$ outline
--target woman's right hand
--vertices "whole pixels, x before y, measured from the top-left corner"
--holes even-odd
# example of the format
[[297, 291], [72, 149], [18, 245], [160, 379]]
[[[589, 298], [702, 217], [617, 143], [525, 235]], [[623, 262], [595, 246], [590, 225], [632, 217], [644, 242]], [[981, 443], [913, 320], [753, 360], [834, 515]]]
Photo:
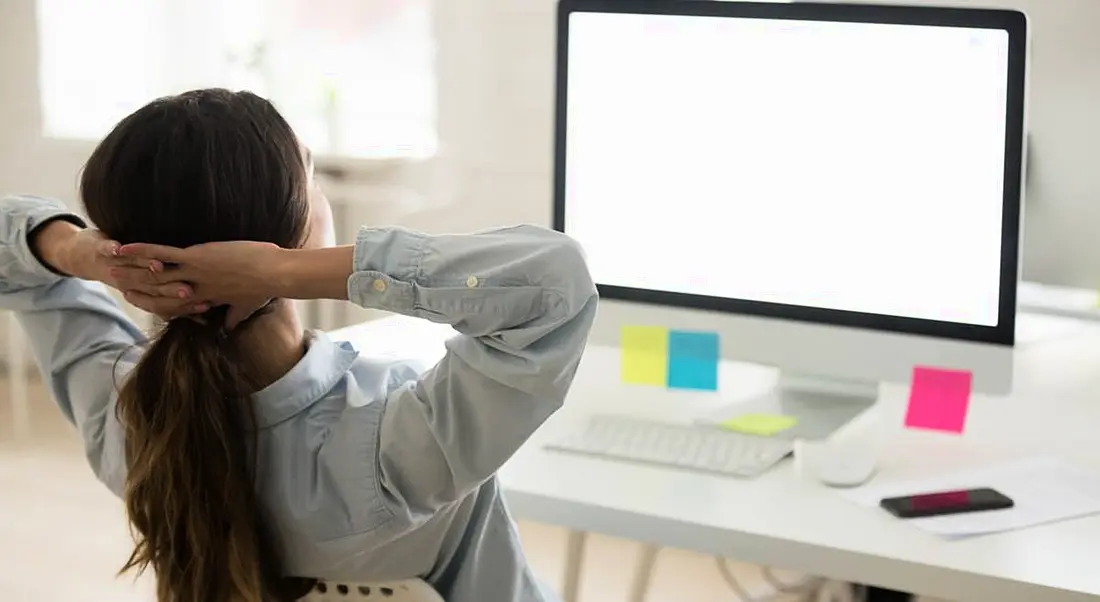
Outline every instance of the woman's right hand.
[[202, 244], [186, 248], [181, 248], [139, 243], [122, 246], [119, 251], [120, 256], [133, 258], [152, 265], [159, 264], [163, 269], [143, 271], [128, 270], [118, 275], [118, 284], [128, 302], [148, 312], [160, 315], [174, 300], [159, 295], [159, 285], [172, 282], [186, 282], [192, 287], [194, 301], [212, 306], [230, 306], [226, 327], [233, 328], [268, 303], [270, 299], [281, 296], [279, 270], [280, 263], [288, 251], [269, 243], [235, 241]]

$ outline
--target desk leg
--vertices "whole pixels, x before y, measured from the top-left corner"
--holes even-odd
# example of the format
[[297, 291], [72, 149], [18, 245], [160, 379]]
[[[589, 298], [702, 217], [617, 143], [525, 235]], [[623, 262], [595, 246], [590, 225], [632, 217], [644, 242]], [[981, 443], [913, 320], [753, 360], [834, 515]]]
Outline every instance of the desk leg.
[[21, 328], [14, 312], [9, 312], [7, 328], [7, 351], [9, 386], [9, 398], [12, 405], [12, 420], [14, 437], [17, 441], [29, 438], [31, 429], [29, 403], [26, 378], [26, 369], [24, 347]]
[[568, 536], [563, 591], [563, 602], [579, 602], [580, 579], [584, 560], [584, 555], [587, 532], [570, 530]]
[[628, 602], [645, 602], [648, 591], [650, 580], [661, 547], [647, 543], [643, 548], [636, 567], [633, 581], [631, 587]]

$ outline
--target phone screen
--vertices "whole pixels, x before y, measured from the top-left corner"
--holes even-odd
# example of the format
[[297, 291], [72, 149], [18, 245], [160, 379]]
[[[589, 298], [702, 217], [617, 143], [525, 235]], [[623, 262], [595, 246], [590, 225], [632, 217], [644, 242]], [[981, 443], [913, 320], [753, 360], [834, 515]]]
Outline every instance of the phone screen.
[[968, 506], [972, 503], [972, 499], [980, 497], [975, 491], [965, 490], [919, 495], [908, 498], [910, 507], [916, 511], [928, 511], [941, 510], [947, 508], [956, 508]]
[[961, 490], [930, 493], [884, 499], [881, 503], [882, 507], [898, 517], [908, 518], [1000, 509], [1012, 507], [1013, 503], [1011, 499], [997, 491], [989, 488]]

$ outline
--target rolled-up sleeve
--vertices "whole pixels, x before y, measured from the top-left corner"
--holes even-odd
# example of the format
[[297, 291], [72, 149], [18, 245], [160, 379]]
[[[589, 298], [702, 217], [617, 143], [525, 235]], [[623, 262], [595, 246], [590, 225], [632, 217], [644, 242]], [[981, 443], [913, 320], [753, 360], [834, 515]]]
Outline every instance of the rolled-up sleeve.
[[[444, 358], [425, 373], [390, 392], [377, 431], [376, 457], [362, 460], [375, 462], [383, 496], [391, 511], [415, 521], [459, 499], [491, 477], [563, 402], [582, 354], [597, 309], [597, 293], [579, 244], [561, 233], [534, 226], [521, 226], [463, 235], [431, 236], [399, 228], [361, 230], [357, 239], [354, 272], [348, 282], [349, 299], [365, 307], [381, 309], [451, 325], [460, 334], [447, 342]], [[341, 422], [333, 440], [341, 440], [340, 429], [359, 429], [354, 414]]]

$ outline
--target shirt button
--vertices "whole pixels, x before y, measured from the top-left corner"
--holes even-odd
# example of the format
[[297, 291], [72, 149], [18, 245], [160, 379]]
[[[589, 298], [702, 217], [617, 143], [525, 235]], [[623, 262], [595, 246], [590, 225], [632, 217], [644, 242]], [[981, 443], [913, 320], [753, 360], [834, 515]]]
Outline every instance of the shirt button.
[[466, 281], [466, 286], [469, 288], [474, 288], [478, 286], [479, 282], [478, 278], [474, 276], [470, 276]]
[[380, 293], [385, 291], [387, 287], [386, 283], [380, 279], [376, 279], [373, 283], [374, 290]]

